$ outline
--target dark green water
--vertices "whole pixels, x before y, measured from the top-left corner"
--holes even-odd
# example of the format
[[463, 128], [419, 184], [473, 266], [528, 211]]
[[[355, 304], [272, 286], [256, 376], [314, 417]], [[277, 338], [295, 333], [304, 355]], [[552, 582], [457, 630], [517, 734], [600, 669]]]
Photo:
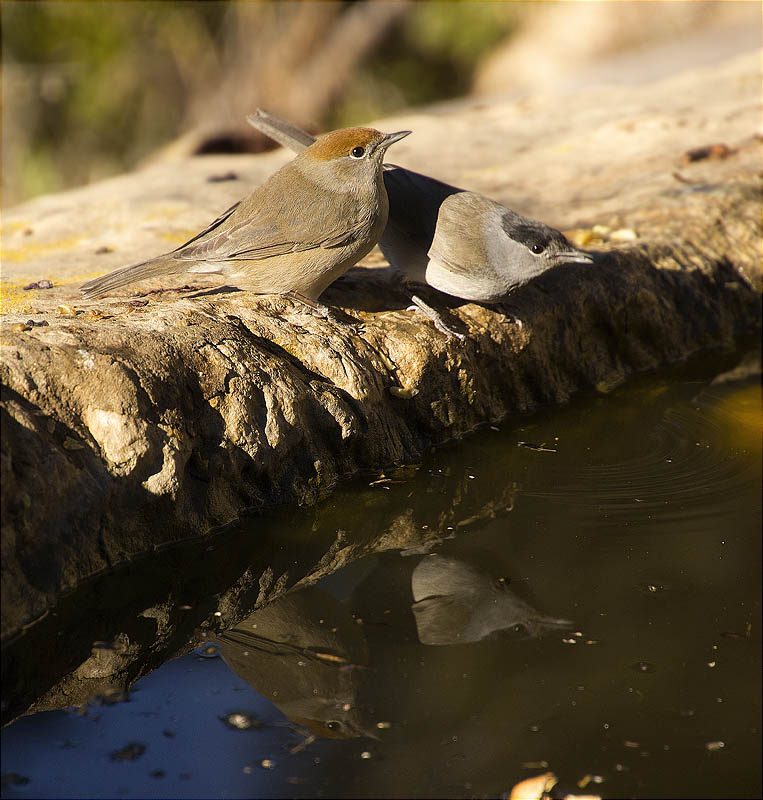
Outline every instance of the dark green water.
[[[91, 707], [86, 713], [55, 711], [22, 718], [3, 730], [3, 797], [500, 797], [519, 781], [550, 768], [560, 779], [558, 790], [618, 797], [760, 797], [761, 787], [761, 375], [743, 369], [721, 375], [710, 366], [639, 380], [609, 395], [579, 398], [568, 407], [505, 423], [431, 454], [419, 468], [373, 486], [361, 480], [335, 494], [323, 506], [268, 521], [270, 541], [334, 539], [339, 526], [348, 546], [359, 529], [394, 538], [397, 527], [417, 527], [417, 546], [365, 556], [313, 586], [301, 586], [216, 638], [216, 645], [170, 661], [134, 685], [129, 702]], [[587, 775], [585, 791], [575, 785]]]

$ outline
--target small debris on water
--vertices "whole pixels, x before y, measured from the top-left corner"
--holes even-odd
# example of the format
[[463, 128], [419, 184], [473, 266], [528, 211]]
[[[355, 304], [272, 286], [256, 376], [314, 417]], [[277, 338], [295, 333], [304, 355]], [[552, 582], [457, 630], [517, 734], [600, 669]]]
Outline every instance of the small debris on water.
[[10, 786], [22, 786], [27, 784], [31, 781], [29, 777], [13, 772], [2, 774], [2, 783], [3, 787]]
[[518, 441], [517, 446], [536, 451], [541, 452], [549, 452], [554, 453], [558, 452], [555, 448], [551, 448], [545, 447], [546, 443], [537, 444], [530, 442], [522, 441]]
[[130, 742], [122, 749], [112, 752], [110, 755], [111, 760], [118, 761], [133, 761], [138, 759], [146, 750], [146, 745], [135, 742]]
[[236, 730], [247, 730], [262, 728], [262, 723], [251, 714], [239, 712], [234, 712], [219, 718], [225, 725]]

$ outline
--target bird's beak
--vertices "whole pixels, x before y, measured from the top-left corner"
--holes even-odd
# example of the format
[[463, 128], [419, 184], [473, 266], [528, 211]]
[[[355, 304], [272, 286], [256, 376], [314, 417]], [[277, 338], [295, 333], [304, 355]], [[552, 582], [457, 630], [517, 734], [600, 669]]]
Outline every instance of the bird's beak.
[[548, 630], [569, 630], [575, 627], [576, 623], [570, 620], [558, 618], [538, 617], [535, 621]]
[[560, 263], [573, 264], [585, 264], [590, 265], [594, 263], [594, 258], [593, 254], [584, 252], [579, 250], [572, 250], [570, 251], [561, 252], [553, 254], [553, 260]]
[[402, 139], [411, 133], [411, 131], [405, 130], [387, 134], [386, 134], [377, 147], [381, 149], [386, 150], [389, 146]]

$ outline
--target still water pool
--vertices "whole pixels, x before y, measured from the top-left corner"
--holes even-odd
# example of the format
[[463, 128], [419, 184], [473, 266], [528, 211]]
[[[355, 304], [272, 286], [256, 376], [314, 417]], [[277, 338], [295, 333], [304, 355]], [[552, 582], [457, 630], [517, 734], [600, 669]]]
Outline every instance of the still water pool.
[[[421, 465], [347, 485], [318, 507], [268, 519], [268, 541], [313, 542], [325, 537], [350, 548], [355, 535], [386, 537], [388, 546], [351, 562], [317, 583], [302, 582], [271, 604], [209, 637], [209, 644], [166, 663], [133, 685], [128, 701], [46, 712], [20, 718], [2, 731], [3, 797], [501, 797], [520, 780], [551, 769], [560, 779], [557, 797], [572, 792], [610, 797], [760, 797], [761, 786], [761, 409], [759, 358], [753, 354], [734, 367], [706, 364], [636, 381], [609, 395], [577, 398], [570, 406], [503, 423], [431, 453]], [[250, 526], [263, 527], [261, 519], [246, 521], [217, 540], [217, 554]], [[409, 536], [394, 536], [416, 527], [415, 545]]]

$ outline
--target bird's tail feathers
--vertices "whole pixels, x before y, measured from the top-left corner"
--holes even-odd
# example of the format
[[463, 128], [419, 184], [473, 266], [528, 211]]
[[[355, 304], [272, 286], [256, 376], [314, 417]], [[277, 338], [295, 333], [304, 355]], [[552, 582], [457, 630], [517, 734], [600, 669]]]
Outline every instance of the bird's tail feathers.
[[121, 268], [84, 284], [80, 289], [86, 298], [96, 298], [116, 289], [129, 285], [148, 278], [176, 274], [186, 271], [187, 265], [176, 259], [166, 256], [156, 258]]

